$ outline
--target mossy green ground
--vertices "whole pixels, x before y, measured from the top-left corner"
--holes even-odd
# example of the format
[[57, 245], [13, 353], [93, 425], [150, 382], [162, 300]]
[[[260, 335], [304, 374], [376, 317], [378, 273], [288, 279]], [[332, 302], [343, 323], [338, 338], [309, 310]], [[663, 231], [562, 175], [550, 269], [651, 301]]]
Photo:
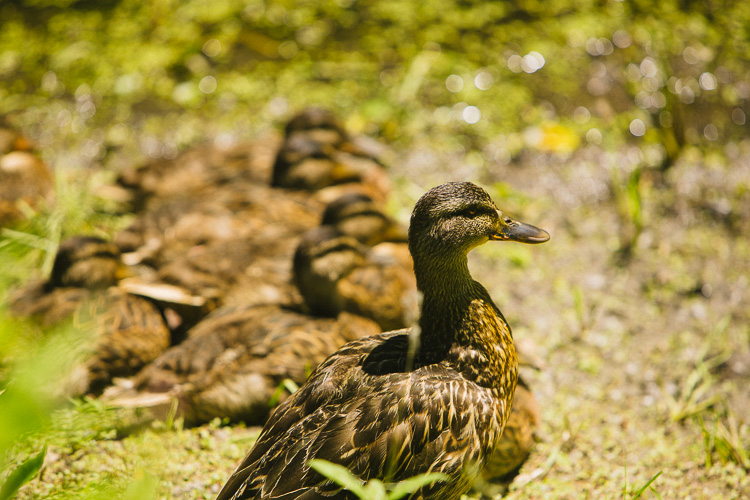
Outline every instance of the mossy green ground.
[[[507, 493], [512, 498], [630, 498], [660, 472], [643, 498], [743, 498], [749, 496], [750, 332], [750, 154], [745, 117], [750, 89], [747, 38], [741, 34], [750, 13], [746, 4], [681, 9], [676, 2], [661, 2], [656, 12], [638, 2], [609, 2], [605, 6], [564, 3], [548, 11], [531, 2], [468, 5], [444, 1], [441, 9], [423, 9], [410, 2], [243, 3], [151, 2], [148, 6], [125, 0], [97, 9], [83, 1], [63, 10], [53, 2], [0, 5], [0, 111], [35, 141], [58, 178], [57, 206], [0, 235], [0, 299], [29, 278], [44, 276], [58, 240], [79, 232], [110, 236], [131, 217], [107, 196], [106, 186], [119, 170], [207, 141], [247, 140], [277, 134], [282, 120], [305, 104], [324, 104], [337, 110], [352, 130], [378, 138], [391, 146], [392, 213], [406, 223], [414, 201], [429, 187], [448, 180], [472, 180], [487, 188], [503, 211], [550, 231], [551, 241], [538, 247], [492, 243], [472, 253], [474, 277], [486, 285], [512, 326], [517, 343], [543, 361], [541, 370], [525, 373], [543, 409], [539, 444]], [[50, 333], [2, 314], [0, 336], [6, 391], [0, 395], [0, 451], [6, 470], [48, 445], [47, 461], [40, 476], [22, 489], [19, 498], [212, 498], [254, 440], [257, 430], [218, 422], [186, 430], [177, 422], [145, 423], [141, 414], [108, 409], [94, 400], [55, 407], [39, 388], [62, 370], [79, 338], [70, 324]], [[532, 73], [512, 71], [514, 58], [534, 51], [544, 54], [545, 66]], [[634, 119], [646, 124], [644, 136], [631, 134]], [[503, 490], [499, 485], [481, 485], [487, 496]]]

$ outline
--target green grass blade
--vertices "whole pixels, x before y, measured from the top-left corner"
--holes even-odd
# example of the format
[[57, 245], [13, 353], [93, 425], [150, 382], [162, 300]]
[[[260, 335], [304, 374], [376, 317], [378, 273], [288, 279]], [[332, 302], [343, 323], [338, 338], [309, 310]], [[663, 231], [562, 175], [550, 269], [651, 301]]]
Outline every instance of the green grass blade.
[[396, 484], [388, 495], [388, 500], [397, 500], [413, 492], [422, 487], [432, 483], [446, 480], [448, 476], [442, 473], [424, 473], [402, 481]]
[[639, 489], [635, 492], [634, 492], [632, 497], [630, 497], [634, 500], [640, 498], [641, 496], [662, 473], [662, 471], [660, 471], [656, 474], [646, 483]]
[[122, 496], [122, 500], [144, 500], [156, 498], [156, 494], [159, 481], [157, 477], [148, 473], [140, 473], [138, 478], [129, 484]]
[[310, 461], [310, 467], [327, 478], [333, 481], [337, 484], [350, 491], [362, 499], [369, 499], [372, 495], [368, 491], [363, 482], [349, 471], [346, 467], [320, 459], [314, 459]]
[[13, 498], [21, 487], [33, 479], [39, 472], [43, 464], [47, 449], [46, 444], [41, 451], [36, 455], [28, 459], [20, 465], [10, 474], [0, 490], [0, 500], [7, 500]]

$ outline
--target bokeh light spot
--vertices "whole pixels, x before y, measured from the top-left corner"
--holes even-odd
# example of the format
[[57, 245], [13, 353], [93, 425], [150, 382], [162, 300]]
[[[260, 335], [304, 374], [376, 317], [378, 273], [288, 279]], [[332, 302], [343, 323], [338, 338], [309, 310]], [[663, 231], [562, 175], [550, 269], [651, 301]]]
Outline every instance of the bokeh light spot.
[[522, 70], [527, 73], [533, 73], [537, 71], [543, 67], [546, 62], [543, 56], [539, 52], [533, 51], [523, 57], [521, 65]]
[[458, 75], [452, 74], [446, 78], [445, 85], [448, 90], [453, 93], [459, 92], [463, 89], [464, 85], [463, 78]]
[[214, 92], [217, 88], [217, 81], [214, 76], [208, 75], [201, 79], [198, 86], [199, 90], [205, 94], [209, 94]]
[[700, 75], [699, 79], [699, 83], [702, 89], [709, 91], [717, 89], [717, 80], [713, 73], [705, 72]]
[[637, 137], [640, 137], [644, 135], [646, 131], [646, 126], [644, 122], [640, 119], [636, 119], [632, 120], [629, 126], [629, 131], [630, 129], [631, 134]]
[[477, 89], [482, 90], [487, 90], [491, 88], [494, 84], [494, 80], [493, 75], [486, 71], [481, 71], [475, 76], [474, 83]]
[[470, 124], [474, 124], [478, 122], [481, 118], [481, 111], [475, 106], [466, 106], [462, 112], [462, 117], [464, 121]]
[[507, 61], [507, 65], [510, 70], [515, 73], [519, 73], [523, 71], [522, 66], [523, 59], [519, 54], [514, 54], [509, 57]]
[[708, 124], [704, 129], [703, 133], [706, 138], [710, 141], [714, 141], [718, 140], [719, 136], [719, 132], [717, 127], [713, 124]]
[[583, 106], [579, 106], [574, 110], [573, 114], [573, 118], [576, 123], [583, 124], [589, 121], [591, 117], [591, 113], [587, 108]]
[[744, 125], [746, 122], [746, 114], [743, 109], [739, 108], [734, 108], [731, 114], [731, 118], [734, 123], [738, 125]]
[[585, 137], [588, 143], [595, 145], [600, 145], [603, 138], [601, 132], [596, 128], [590, 128], [587, 132]]
[[658, 68], [656, 63], [651, 57], [645, 57], [642, 61], [639, 67], [641, 74], [645, 77], [652, 77], [656, 76], [658, 72]]
[[615, 46], [621, 49], [627, 48], [631, 45], [632, 41], [630, 34], [624, 30], [617, 30], [613, 35], [612, 40]]
[[298, 47], [295, 41], [288, 40], [279, 44], [278, 49], [277, 49], [280, 56], [285, 59], [292, 59], [297, 55], [298, 51]]
[[218, 55], [221, 51], [222, 47], [220, 41], [216, 39], [210, 39], [203, 44], [202, 50], [205, 55], [209, 57], [214, 57]]

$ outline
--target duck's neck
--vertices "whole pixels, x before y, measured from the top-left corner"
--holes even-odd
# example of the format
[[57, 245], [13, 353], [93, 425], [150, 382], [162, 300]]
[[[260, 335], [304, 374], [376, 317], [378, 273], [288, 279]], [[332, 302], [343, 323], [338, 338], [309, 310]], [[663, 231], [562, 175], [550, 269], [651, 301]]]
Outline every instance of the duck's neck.
[[423, 295], [422, 312], [420, 319], [420, 326], [423, 332], [437, 343], [442, 344], [453, 343], [456, 329], [462, 321], [465, 312], [471, 302], [477, 295], [476, 285], [470, 274], [466, 257], [461, 255], [425, 260], [415, 259], [414, 264], [417, 286]]
[[453, 258], [433, 259], [426, 261], [415, 260], [415, 271], [419, 289], [423, 294], [422, 313], [420, 319], [421, 336], [419, 356], [422, 362], [443, 362], [448, 363], [469, 378], [484, 386], [493, 387], [503, 386], [506, 391], [515, 385], [517, 374], [517, 362], [510, 329], [502, 315], [483, 286], [471, 278], [465, 254]]

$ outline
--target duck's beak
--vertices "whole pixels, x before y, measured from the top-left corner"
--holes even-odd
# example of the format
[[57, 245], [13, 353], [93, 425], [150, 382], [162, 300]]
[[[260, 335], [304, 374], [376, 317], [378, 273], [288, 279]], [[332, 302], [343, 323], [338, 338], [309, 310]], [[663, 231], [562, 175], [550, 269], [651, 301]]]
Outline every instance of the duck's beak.
[[490, 236], [490, 240], [507, 241], [516, 241], [531, 244], [536, 244], [545, 242], [550, 239], [550, 235], [544, 230], [536, 227], [532, 225], [517, 221], [498, 211], [499, 222], [495, 233]]

